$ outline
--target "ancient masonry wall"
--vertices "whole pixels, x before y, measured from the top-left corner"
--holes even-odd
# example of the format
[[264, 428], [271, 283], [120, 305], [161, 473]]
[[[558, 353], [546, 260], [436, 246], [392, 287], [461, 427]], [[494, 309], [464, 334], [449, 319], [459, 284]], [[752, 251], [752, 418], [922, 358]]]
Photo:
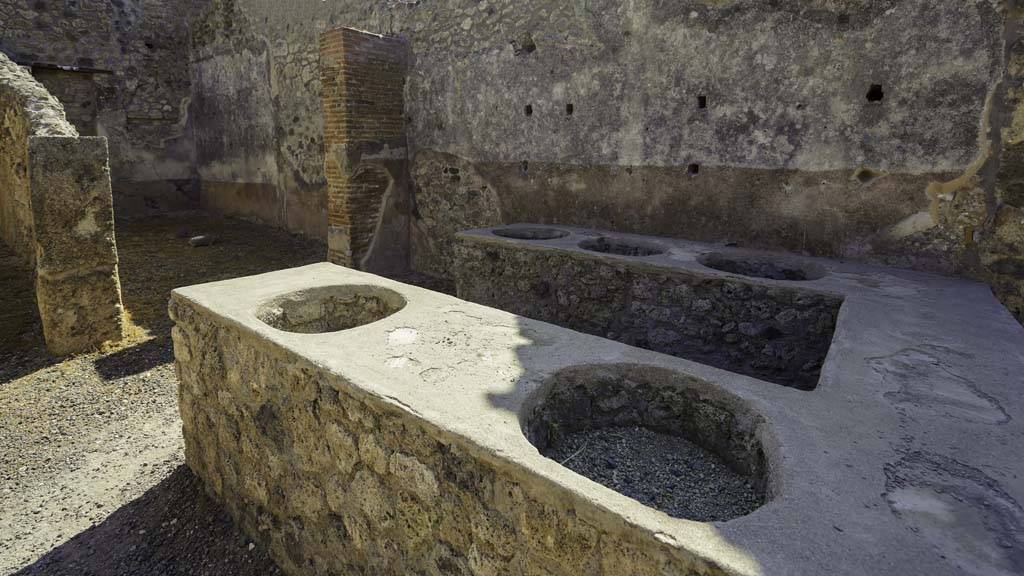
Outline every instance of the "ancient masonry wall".
[[[327, 240], [369, 268], [406, 262], [423, 273], [450, 277], [457, 231], [502, 223], [546, 222], [774, 249], [971, 276], [989, 282], [1011, 310], [1024, 319], [1024, 217], [1021, 213], [1021, 9], [1017, 0], [835, 2], [828, 0], [782, 0], [770, 3], [697, 0], [571, 3], [458, 0], [443, 2], [276, 0], [147, 0], [55, 3], [18, 0], [0, 3], [0, 50], [26, 66], [61, 100], [80, 134], [107, 136], [118, 209], [127, 214], [196, 206], [263, 221]], [[353, 189], [370, 197], [352, 224], [329, 224], [328, 158], [320, 43], [322, 33], [347, 26], [403, 39], [408, 47], [403, 116], [408, 147], [348, 177]], [[377, 208], [385, 178], [393, 193]], [[383, 213], [374, 232], [364, 223]]]
[[24, 66], [64, 105], [67, 117], [82, 136], [105, 136], [108, 142], [113, 190], [117, 200], [119, 214], [130, 215], [194, 207], [198, 205], [194, 149], [188, 110], [192, 91], [188, 20], [192, 5], [188, 0], [45, 1], [9, 0], [0, 3], [0, 51]]
[[[384, 37], [352, 29], [343, 28], [326, 32], [320, 39], [320, 62], [323, 98], [325, 158], [328, 203], [327, 207], [329, 260], [340, 265], [377, 270], [389, 266], [399, 270], [407, 266], [408, 193], [405, 175], [407, 171], [404, 96], [407, 45], [399, 39]], [[393, 226], [398, 216], [397, 235], [380, 233], [386, 219]], [[375, 242], [380, 244], [374, 258], [370, 262]], [[400, 202], [406, 208], [396, 212], [395, 205]]]
[[[999, 271], [1001, 296], [1024, 281], [1020, 271], [1022, 219], [998, 208], [990, 160], [995, 156], [991, 133], [1007, 127], [1009, 107], [1001, 105], [1012, 42], [1013, 3], [924, 0], [839, 3], [829, 1], [711, 2], [706, 0], [564, 3], [535, 0], [513, 3], [455, 0], [447, 2], [212, 0], [194, 18], [197, 98], [201, 98], [200, 172], [204, 182], [232, 181], [232, 187], [275, 207], [274, 222], [326, 237], [326, 229], [311, 222], [327, 202], [318, 43], [321, 32], [344, 25], [407, 39], [411, 55], [405, 104], [414, 205], [410, 245], [413, 268], [434, 275], [450, 275], [456, 231], [503, 223], [546, 222], [782, 250], [980, 277]], [[977, 248], [995, 236], [1005, 245], [991, 258]]]
[[112, 199], [106, 139], [97, 137], [80, 137], [74, 127], [67, 122], [59, 102], [25, 70], [0, 54], [0, 225], [3, 241], [35, 269], [36, 298], [47, 346], [58, 355], [92, 350], [107, 341], [120, 340], [123, 332], [123, 318], [114, 234]]
[[622, 520], [606, 510], [549, 485], [539, 488], [529, 472], [506, 464], [467, 441], [323, 371], [289, 351], [261, 342], [255, 333], [211, 319], [210, 313], [172, 296], [171, 310], [187, 462], [215, 499], [223, 504], [242, 529], [268, 549], [286, 574], [465, 575], [495, 574], [581, 576], [655, 575], [664, 573], [716, 576], [726, 572], [654, 538], [638, 537]]

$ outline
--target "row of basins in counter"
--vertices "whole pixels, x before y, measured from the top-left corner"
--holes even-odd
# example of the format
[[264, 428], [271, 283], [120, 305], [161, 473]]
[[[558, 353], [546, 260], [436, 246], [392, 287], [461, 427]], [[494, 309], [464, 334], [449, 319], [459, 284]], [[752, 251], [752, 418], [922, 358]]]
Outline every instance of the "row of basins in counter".
[[[520, 422], [525, 436], [543, 455], [585, 477], [673, 517], [699, 521], [725, 521], [751, 513], [772, 497], [765, 443], [766, 423], [748, 404], [687, 373], [641, 364], [578, 365], [558, 371], [528, 401]], [[256, 317], [272, 328], [291, 333], [318, 334], [358, 329], [400, 313], [407, 303], [399, 293], [382, 287], [362, 285], [333, 285], [284, 294], [261, 306]], [[715, 251], [700, 256], [700, 264], [721, 271], [770, 279], [794, 281], [821, 278], [825, 272], [814, 265], [797, 265], [762, 259], [733, 260]], [[580, 249], [645, 259], [666, 252], [659, 243], [597, 235], [580, 241]], [[493, 230], [496, 236], [520, 240], [542, 241], [565, 238], [571, 233], [556, 228], [517, 227]]]
[[[703, 253], [697, 258], [697, 262], [710, 269], [751, 277], [787, 281], [808, 281], [822, 278], [828, 273], [824, 268], [811, 262], [787, 260], [766, 255], [735, 257], [716, 251]], [[641, 240], [607, 236], [597, 236], [582, 240], [577, 244], [580, 249], [594, 252], [641, 258], [664, 254], [667, 250], [655, 240]], [[571, 232], [553, 227], [511, 227], [492, 230], [492, 234], [499, 237], [518, 240], [539, 241], [563, 239], [569, 236]]]
[[[843, 296], [806, 282], [824, 277], [828, 271], [817, 263], [783, 255], [738, 251], [698, 250], [697, 267], [685, 262], [696, 246], [691, 244], [681, 253], [669, 253], [669, 243], [658, 239], [569, 232], [555, 227], [513, 226], [463, 236], [455, 265], [459, 297], [520, 315], [804, 391], [816, 389], [831, 344]], [[587, 258], [585, 253], [614, 254], [613, 258]], [[527, 244], [548, 248], [544, 250], [527, 250]]]

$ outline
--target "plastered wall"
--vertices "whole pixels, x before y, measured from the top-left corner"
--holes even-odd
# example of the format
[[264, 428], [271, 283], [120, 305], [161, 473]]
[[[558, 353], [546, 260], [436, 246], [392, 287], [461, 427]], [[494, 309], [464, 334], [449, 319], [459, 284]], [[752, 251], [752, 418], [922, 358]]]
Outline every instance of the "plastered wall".
[[120, 213], [125, 215], [155, 213], [198, 206], [194, 151], [188, 111], [192, 95], [188, 18], [191, 8], [186, 0], [6, 0], [0, 4], [0, 51], [29, 69], [65, 107], [68, 118], [82, 135], [106, 137], [109, 145], [112, 183]]
[[617, 2], [347, 2], [216, 0], [204, 2], [193, 24], [200, 116], [217, 131], [199, 136], [200, 177], [258, 193], [282, 226], [324, 236], [326, 224], [316, 221], [325, 201], [324, 150], [317, 40], [324, 30], [345, 26], [407, 38], [412, 56], [406, 86], [406, 120], [414, 197], [411, 262], [418, 271], [444, 275], [451, 264], [451, 236], [457, 229], [514, 221], [565, 223], [866, 260], [949, 273], [970, 273], [967, 239], [991, 232], [992, 213], [984, 198], [994, 192], [979, 174], [991, 156], [991, 127], [1005, 123], [1004, 108], [996, 105], [1004, 86], [1012, 5], [1001, 0], [797, 1], [704, 0]]
[[0, 4], [0, 49], [27, 64], [68, 104], [68, 113], [84, 133], [109, 137], [114, 191], [127, 212], [202, 205], [210, 210], [250, 218], [327, 240], [330, 229], [320, 39], [324, 32], [344, 27], [400, 38], [408, 45], [403, 118], [409, 199], [381, 209], [405, 225], [408, 243], [367, 241], [394, 247], [387, 260], [432, 275], [449, 275], [455, 231], [514, 221], [551, 222], [776, 249], [966, 275], [988, 281], [1018, 315], [1023, 264], [1018, 193], [1019, 8], [1015, 0], [723, 0], [551, 1], [448, 0], [358, 2], [354, 0], [116, 0], [112, 2], [13, 2]]

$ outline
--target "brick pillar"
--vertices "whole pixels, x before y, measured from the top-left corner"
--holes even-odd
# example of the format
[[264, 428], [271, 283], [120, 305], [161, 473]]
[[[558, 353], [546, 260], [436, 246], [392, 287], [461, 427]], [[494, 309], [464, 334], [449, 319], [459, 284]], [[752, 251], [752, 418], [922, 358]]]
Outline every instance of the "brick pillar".
[[[401, 39], [381, 36], [347, 28], [324, 32], [320, 40], [328, 204], [329, 246], [328, 260], [334, 263], [361, 269], [374, 268], [367, 261], [376, 242], [402, 242], [392, 236], [378, 239], [380, 226], [390, 205], [389, 197], [406, 182], [407, 160], [404, 115], [404, 92], [407, 46]], [[396, 252], [390, 247], [387, 252], [392, 255]]]

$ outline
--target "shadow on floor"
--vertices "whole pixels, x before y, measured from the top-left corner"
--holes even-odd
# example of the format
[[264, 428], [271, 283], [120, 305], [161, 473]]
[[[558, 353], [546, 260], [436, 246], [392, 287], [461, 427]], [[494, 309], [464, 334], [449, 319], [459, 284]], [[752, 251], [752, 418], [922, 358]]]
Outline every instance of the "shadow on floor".
[[160, 365], [173, 362], [173, 346], [169, 336], [164, 336], [157, 338], [151, 339], [129, 348], [125, 348], [104, 356], [98, 356], [94, 362], [94, 366], [102, 378], [107, 381], [119, 379], [148, 371]]
[[250, 550], [248, 541], [231, 523], [225, 512], [205, 494], [200, 480], [185, 466], [180, 466], [169, 476], [137, 499], [117, 510], [101, 523], [77, 535], [47, 553], [33, 564], [19, 571], [15, 575], [80, 576], [249, 576], [280, 575], [280, 571], [264, 551], [256, 547]]
[[4, 244], [0, 243], [0, 386], [56, 362], [56, 358], [49, 354], [45, 347], [41, 323], [35, 298], [34, 272]]

